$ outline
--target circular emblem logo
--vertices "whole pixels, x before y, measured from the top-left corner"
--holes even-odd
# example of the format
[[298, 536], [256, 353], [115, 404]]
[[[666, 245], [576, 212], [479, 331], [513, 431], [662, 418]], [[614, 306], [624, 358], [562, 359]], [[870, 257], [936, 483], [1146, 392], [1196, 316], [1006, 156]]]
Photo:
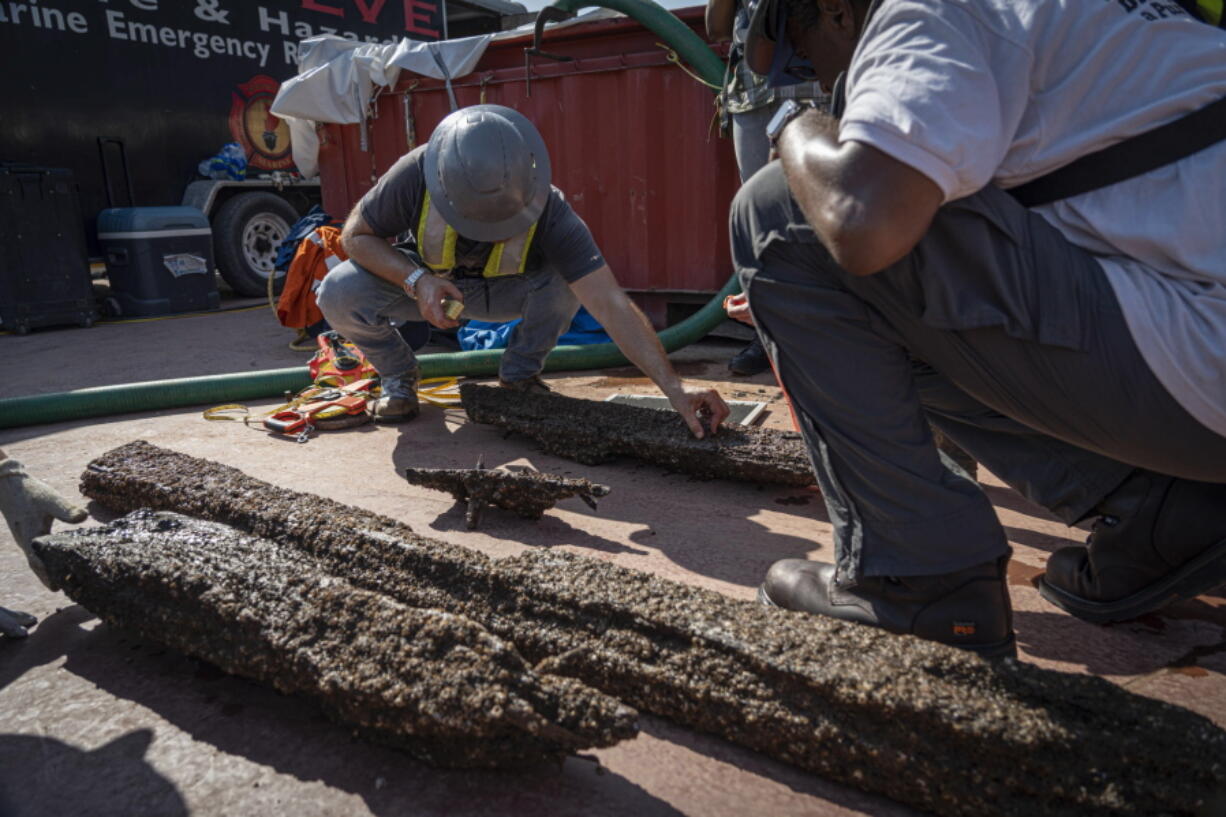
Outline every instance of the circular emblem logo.
[[269, 111], [279, 87], [279, 81], [265, 75], [255, 75], [248, 82], [237, 85], [232, 95], [232, 105], [229, 117], [229, 127], [233, 138], [243, 146], [250, 166], [266, 170], [285, 170], [294, 166], [290, 148], [290, 136], [287, 124]]

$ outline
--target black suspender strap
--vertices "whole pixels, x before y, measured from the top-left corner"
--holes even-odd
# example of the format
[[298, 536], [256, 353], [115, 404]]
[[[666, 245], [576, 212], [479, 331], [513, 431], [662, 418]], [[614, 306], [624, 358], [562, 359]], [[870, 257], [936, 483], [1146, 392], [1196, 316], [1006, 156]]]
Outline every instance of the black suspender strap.
[[1052, 172], [1006, 191], [1026, 207], [1033, 207], [1064, 199], [1121, 182], [1182, 159], [1226, 139], [1226, 97], [1171, 122], [1080, 158]]

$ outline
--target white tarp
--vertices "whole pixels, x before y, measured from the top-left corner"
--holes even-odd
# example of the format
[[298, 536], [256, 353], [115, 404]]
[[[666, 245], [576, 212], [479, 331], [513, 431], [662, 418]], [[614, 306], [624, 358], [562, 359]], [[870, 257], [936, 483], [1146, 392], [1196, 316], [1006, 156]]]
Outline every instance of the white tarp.
[[[485, 34], [460, 39], [432, 42], [402, 40], [387, 64], [436, 79], [457, 78], [471, 73], [494, 35]], [[450, 77], [445, 77], [437, 64], [435, 56], [442, 61]]]
[[299, 51], [299, 74], [282, 83], [270, 111], [287, 122], [295, 164], [304, 177], [311, 178], [318, 174], [318, 140], [315, 129], [315, 122], [347, 124], [364, 122], [375, 86], [393, 87], [402, 69], [437, 79], [453, 79], [470, 73], [484, 52], [493, 35], [486, 35], [436, 42], [404, 40], [394, 44], [360, 43], [332, 35], [324, 35], [302, 41]]

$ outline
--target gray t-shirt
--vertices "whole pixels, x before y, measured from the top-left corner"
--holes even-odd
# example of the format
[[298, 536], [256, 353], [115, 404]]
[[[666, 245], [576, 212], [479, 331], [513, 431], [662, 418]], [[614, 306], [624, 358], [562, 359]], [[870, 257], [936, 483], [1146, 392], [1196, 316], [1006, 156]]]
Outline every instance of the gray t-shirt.
[[[409, 252], [420, 262], [413, 234], [418, 225], [425, 190], [424, 157], [426, 146], [422, 145], [402, 156], [361, 200], [358, 205], [363, 219], [376, 235], [398, 238], [398, 247]], [[554, 268], [569, 284], [604, 266], [605, 262], [587, 226], [566, 201], [561, 191], [554, 186], [538, 223], [528, 255], [525, 272], [531, 273], [546, 267]], [[457, 241], [455, 275], [481, 277], [492, 243], [467, 239], [461, 235]]]

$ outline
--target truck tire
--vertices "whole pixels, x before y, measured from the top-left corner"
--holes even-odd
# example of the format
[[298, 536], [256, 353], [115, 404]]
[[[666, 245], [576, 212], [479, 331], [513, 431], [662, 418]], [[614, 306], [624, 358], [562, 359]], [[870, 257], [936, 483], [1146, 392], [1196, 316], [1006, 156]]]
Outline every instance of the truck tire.
[[275, 275], [274, 292], [279, 294], [284, 284], [284, 273], [275, 273], [274, 266], [278, 248], [299, 216], [294, 207], [273, 193], [251, 192], [236, 195], [221, 206], [212, 221], [214, 246], [218, 267], [223, 278], [237, 294], [250, 297], [264, 296], [267, 292], [269, 276]]

